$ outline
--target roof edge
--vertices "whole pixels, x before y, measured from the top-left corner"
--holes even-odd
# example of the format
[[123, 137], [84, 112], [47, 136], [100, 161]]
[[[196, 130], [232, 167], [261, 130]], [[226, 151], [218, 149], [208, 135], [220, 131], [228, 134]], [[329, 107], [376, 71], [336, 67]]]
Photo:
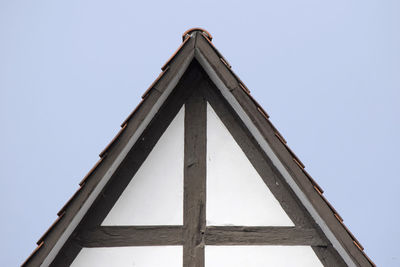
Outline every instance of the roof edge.
[[[300, 199], [299, 194], [306, 192], [303, 198], [308, 204], [303, 203], [320, 226], [329, 240], [330, 240], [338, 252], [348, 260], [345, 262], [351, 266], [365, 265], [375, 266], [371, 259], [366, 255], [361, 245], [354, 236], [343, 223], [342, 219], [331, 205], [322, 194], [322, 190], [304, 169], [304, 165], [286, 144], [286, 142], [276, 129], [269, 120], [269, 116], [264, 114], [263, 110], [259, 104], [252, 98], [247, 88], [233, 71], [231, 66], [206, 36], [202, 34], [198, 34], [195, 49], [195, 57], [200, 63], [226, 99], [236, 111], [238, 115], [249, 128], [249, 123], [253, 124], [253, 135], [264, 149], [268, 156], [277, 158], [274, 164], [285, 178]], [[274, 140], [267, 136], [269, 132], [273, 133]], [[256, 108], [250, 108], [244, 103], [251, 104]], [[214, 77], [211, 77], [210, 70], [215, 73]], [[265, 148], [267, 145], [270, 150], [268, 154]], [[237, 111], [238, 107], [242, 110], [240, 115]], [[221, 87], [226, 87], [225, 92], [222, 92]], [[330, 212], [321, 213], [321, 209]], [[271, 130], [264, 129], [267, 125]], [[318, 210], [313, 211], [317, 204]], [[324, 223], [327, 227], [321, 227]], [[288, 158], [292, 160], [283, 160]], [[248, 119], [246, 124], [246, 116]], [[292, 182], [288, 181], [292, 178]]]
[[72, 233], [105, 185], [108, 180], [117, 168], [124, 157], [136, 141], [139, 136], [143, 131], [179, 81], [185, 71], [194, 58], [194, 45], [195, 39], [191, 35], [187, 40], [185, 44], [179, 47], [173, 59], [168, 60], [167, 64], [168, 72], [164, 70], [146, 91], [141, 102], [121, 125], [122, 129], [100, 154], [100, 159], [79, 184], [81, 185], [76, 192], [60, 211], [56, 220], [39, 240], [39, 244], [32, 253], [21, 266], [49, 266], [55, 256]]

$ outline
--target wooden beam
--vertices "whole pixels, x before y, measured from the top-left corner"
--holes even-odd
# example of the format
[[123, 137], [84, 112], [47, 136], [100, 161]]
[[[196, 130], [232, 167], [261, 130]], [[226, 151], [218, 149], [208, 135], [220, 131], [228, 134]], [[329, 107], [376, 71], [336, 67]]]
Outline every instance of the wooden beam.
[[325, 246], [329, 245], [321, 239], [315, 229], [292, 227], [257, 227], [235, 226], [211, 226], [202, 231], [197, 234], [198, 238], [191, 238], [184, 240], [184, 230], [182, 226], [103, 226], [81, 232], [75, 240], [81, 247], [108, 247], [131, 246], [152, 246], [175, 245], [188, 245], [192, 244], [188, 240], [193, 242], [197, 240], [196, 246], [204, 247], [204, 245], [287, 245], [291, 246], [296, 245]]
[[316, 246], [312, 246], [312, 248], [315, 253], [318, 257], [324, 267], [348, 267], [348, 265], [344, 262], [343, 258], [337, 256], [337, 252], [333, 247], [332, 245], [328, 245], [327, 247]]
[[204, 98], [195, 92], [188, 100], [185, 104], [185, 132], [184, 165], [184, 225], [185, 231], [184, 236], [185, 244], [183, 248], [183, 266], [188, 267], [200, 267], [204, 266], [204, 234], [206, 223], [205, 204], [206, 198], [206, 102]]
[[83, 231], [81, 231], [75, 241], [84, 247], [108, 247], [131, 246], [146, 246], [179, 245], [183, 245], [183, 230], [182, 226], [103, 226], [92, 229]]
[[294, 227], [254, 227], [232, 226], [215, 226], [211, 227], [206, 227], [205, 240], [206, 245], [283, 245], [287, 246], [302, 245], [321, 246], [325, 246], [328, 244], [320, 238], [316, 230], [308, 228], [307, 229]]

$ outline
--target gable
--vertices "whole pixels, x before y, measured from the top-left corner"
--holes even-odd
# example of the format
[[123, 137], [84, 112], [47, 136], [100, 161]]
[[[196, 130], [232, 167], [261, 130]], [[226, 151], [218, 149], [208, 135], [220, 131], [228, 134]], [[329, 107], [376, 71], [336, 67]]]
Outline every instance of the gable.
[[[247, 246], [255, 245], [279, 250], [279, 246], [307, 247], [313, 258], [327, 266], [353, 266], [371, 264], [358, 248], [358, 244], [337, 218], [337, 214], [314, 188], [320, 189], [313, 181], [306, 177], [300, 162], [281, 142], [281, 137], [269, 122], [265, 113], [250, 96], [241, 82], [232, 73], [228, 64], [212, 46], [208, 39], [199, 32], [187, 34], [181, 47], [162, 69], [162, 74], [143, 96], [144, 100], [123, 124], [122, 132], [101, 155], [102, 160], [82, 183], [81, 189], [60, 212], [60, 219], [38, 242], [39, 248], [25, 264], [35, 266], [39, 265], [68, 266], [83, 252], [90, 256], [102, 251], [116, 255], [121, 252], [115, 248], [135, 247], [139, 251], [144, 247], [178, 247], [182, 252], [182, 265], [204, 266], [207, 261], [207, 251], [215, 251], [216, 247], [233, 246]], [[219, 224], [207, 224], [208, 197], [207, 177], [213, 175], [208, 173], [207, 148], [207, 102], [211, 106], [234, 140], [242, 154], [239, 161], [248, 167], [237, 169], [256, 179], [257, 189], [262, 185], [264, 190], [258, 199], [264, 199], [265, 206], [260, 205], [259, 209], [272, 209], [272, 217], [259, 217], [251, 222], [239, 221], [232, 223], [225, 221]], [[182, 108], [184, 105], [183, 201], [182, 224], [180, 219], [169, 222], [163, 218], [159, 220], [136, 221], [129, 204], [141, 201], [134, 192], [135, 176], [140, 174], [164, 134]], [[119, 221], [121, 216], [129, 213], [128, 220]], [[271, 218], [280, 218], [277, 223], [267, 222]], [[115, 220], [106, 220], [107, 216], [117, 215]], [[242, 198], [248, 199], [249, 194], [243, 194]], [[157, 161], [151, 159], [152, 165]]]

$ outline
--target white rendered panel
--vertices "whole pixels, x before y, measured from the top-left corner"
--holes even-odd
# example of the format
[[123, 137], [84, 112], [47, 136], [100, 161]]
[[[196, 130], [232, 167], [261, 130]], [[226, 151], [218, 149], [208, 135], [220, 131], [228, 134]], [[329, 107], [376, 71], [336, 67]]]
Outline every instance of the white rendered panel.
[[258, 226], [295, 226], [287, 215], [239, 146], [226, 128], [210, 105], [208, 103], [207, 110], [207, 212], [207, 225], [235, 225]]
[[205, 267], [260, 267], [264, 266], [279, 267], [321, 267], [323, 266], [314, 252], [311, 247], [307, 246], [206, 246], [205, 251]]
[[107, 267], [111, 266], [126, 267], [182, 267], [182, 246], [150, 246], [148, 247], [129, 247], [83, 248], [73, 262], [71, 267]]
[[158, 141], [157, 143], [117, 201], [101, 225], [183, 225], [183, 194], [184, 126], [184, 110], [183, 106], [179, 112]]

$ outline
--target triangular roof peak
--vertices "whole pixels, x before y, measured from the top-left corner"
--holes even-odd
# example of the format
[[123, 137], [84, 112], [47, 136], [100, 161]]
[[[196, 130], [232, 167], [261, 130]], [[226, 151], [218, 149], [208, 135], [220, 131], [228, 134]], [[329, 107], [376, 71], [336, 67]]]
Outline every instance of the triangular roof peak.
[[[312, 219], [318, 233], [324, 233], [320, 243], [312, 243], [314, 251], [322, 250], [317, 254], [323, 264], [328, 265], [338, 261], [348, 266], [374, 266], [373, 262], [365, 254], [361, 245], [345, 226], [341, 217], [323, 195], [323, 190], [305, 170], [303, 164], [287, 145], [285, 140], [271, 122], [266, 112], [251, 95], [244, 83], [235, 75], [226, 59], [220, 54], [213, 44], [211, 34], [202, 28], [191, 28], [182, 35], [183, 41], [178, 49], [164, 65], [160, 74], [142, 96], [142, 100], [136, 108], [121, 125], [121, 129], [116, 136], [99, 155], [100, 159], [79, 184], [79, 189], [58, 213], [58, 217], [55, 222], [37, 242], [38, 247], [22, 266], [48, 266], [52, 264], [66, 246], [70, 246], [71, 251], [82, 249], [69, 244], [88, 213], [95, 205], [101, 194], [111, 182], [116, 173], [121, 167], [126, 157], [141, 139], [142, 134], [150, 128], [151, 122], [166, 110], [166, 104], [170, 98], [178, 97], [183, 104], [190, 92], [185, 92], [184, 87], [193, 79], [208, 80], [201, 86], [212, 87], [216, 94], [211, 99], [217, 98], [216, 102], [221, 101], [229, 107], [228, 111], [233, 113], [234, 123], [238, 122], [255, 141], [260, 153], [264, 154], [271, 166], [288, 187], [291, 193], [290, 197], [297, 199], [305, 213]], [[329, 261], [329, 255], [337, 255], [341, 260]], [[65, 257], [71, 257], [76, 254], [63, 251]], [[175, 114], [179, 111], [176, 105], [171, 112]], [[183, 230], [180, 228], [173, 228], [176, 233]], [[168, 115], [168, 121], [172, 121], [173, 115]], [[267, 243], [264, 239], [256, 242]], [[321, 252], [325, 249], [330, 252]]]
[[195, 32], [199, 32], [205, 36], [208, 40], [212, 41], [212, 35], [206, 30], [201, 28], [195, 27], [197, 28], [192, 28], [186, 31], [182, 34], [182, 40], [185, 41], [185, 39], [191, 35]]

